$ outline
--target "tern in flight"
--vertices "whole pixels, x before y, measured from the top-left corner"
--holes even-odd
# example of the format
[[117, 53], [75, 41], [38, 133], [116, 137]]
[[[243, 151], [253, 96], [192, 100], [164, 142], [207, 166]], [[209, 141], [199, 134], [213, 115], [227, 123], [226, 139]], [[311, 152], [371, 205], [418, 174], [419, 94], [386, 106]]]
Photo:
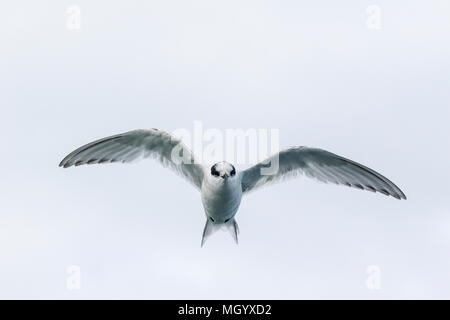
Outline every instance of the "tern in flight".
[[[201, 192], [201, 198], [206, 216], [206, 221], [201, 242], [202, 246], [210, 235], [215, 231], [222, 228], [228, 229], [237, 244], [239, 230], [235, 217], [243, 195], [264, 185], [302, 174], [326, 183], [333, 183], [379, 193], [399, 199], [406, 199], [405, 195], [395, 184], [385, 177], [371, 169], [353, 161], [321, 149], [306, 147], [294, 147], [283, 150], [275, 154], [263, 161], [243, 171], [237, 171], [233, 165], [227, 162], [221, 162], [214, 164], [211, 168], [207, 168], [197, 162], [192, 153], [180, 140], [166, 132], [156, 129], [136, 130], [108, 137], [92, 142], [73, 151], [62, 160], [59, 165], [65, 168], [87, 164], [95, 164], [121, 162], [125, 163], [145, 158], [154, 158], [186, 179]], [[272, 163], [277, 163], [277, 171], [267, 174], [264, 170], [269, 168]]]

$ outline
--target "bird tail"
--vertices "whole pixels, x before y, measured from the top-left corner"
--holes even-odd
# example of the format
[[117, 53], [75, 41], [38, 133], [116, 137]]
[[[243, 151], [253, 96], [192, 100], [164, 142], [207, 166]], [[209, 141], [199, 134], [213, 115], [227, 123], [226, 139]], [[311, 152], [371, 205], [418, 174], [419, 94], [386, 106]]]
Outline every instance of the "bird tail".
[[239, 230], [238, 225], [235, 219], [233, 218], [227, 222], [223, 224], [215, 224], [207, 218], [203, 233], [201, 244], [202, 247], [206, 241], [209, 237], [212, 234], [218, 230], [225, 228], [231, 235], [236, 243], [237, 245], [238, 243], [238, 238]]

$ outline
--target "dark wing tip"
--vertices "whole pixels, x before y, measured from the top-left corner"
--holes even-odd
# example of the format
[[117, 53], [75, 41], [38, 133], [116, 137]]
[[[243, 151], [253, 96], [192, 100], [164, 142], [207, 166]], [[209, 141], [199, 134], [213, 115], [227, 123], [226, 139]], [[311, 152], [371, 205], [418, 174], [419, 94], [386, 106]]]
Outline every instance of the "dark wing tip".
[[394, 185], [396, 190], [395, 191], [395, 192], [389, 194], [399, 200], [403, 200], [401, 199], [407, 200], [407, 197], [406, 196], [400, 188], [398, 188], [395, 184], [392, 185]]
[[67, 157], [65, 158], [59, 163], [59, 167], [67, 168], [71, 166], [72, 166], [72, 164]]
[[385, 194], [385, 195], [394, 197], [395, 199], [402, 200], [402, 199], [407, 200], [407, 199], [406, 195], [402, 192], [401, 191], [397, 192], [392, 192], [386, 193], [382, 191], [376, 190], [383, 194]]
[[391, 196], [393, 196], [393, 197], [399, 200], [407, 200], [407, 197], [403, 195], [396, 194]]

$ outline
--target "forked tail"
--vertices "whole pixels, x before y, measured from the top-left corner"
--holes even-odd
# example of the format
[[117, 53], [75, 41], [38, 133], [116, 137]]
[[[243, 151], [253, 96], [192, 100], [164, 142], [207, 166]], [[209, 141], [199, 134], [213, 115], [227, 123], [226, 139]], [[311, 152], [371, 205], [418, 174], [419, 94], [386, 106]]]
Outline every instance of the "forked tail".
[[228, 222], [221, 224], [217, 224], [213, 223], [210, 219], [207, 219], [206, 222], [203, 233], [201, 244], [202, 247], [206, 241], [209, 237], [212, 234], [218, 230], [221, 229], [225, 228], [231, 235], [237, 244], [238, 244], [238, 236], [239, 230], [238, 225], [235, 219], [233, 218], [228, 221]]

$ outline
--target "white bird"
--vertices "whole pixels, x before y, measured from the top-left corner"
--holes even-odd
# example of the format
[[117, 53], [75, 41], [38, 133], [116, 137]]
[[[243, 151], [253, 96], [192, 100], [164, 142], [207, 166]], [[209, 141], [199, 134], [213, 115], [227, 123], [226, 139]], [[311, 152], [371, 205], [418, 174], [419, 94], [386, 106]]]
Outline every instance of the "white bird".
[[[165, 132], [157, 129], [136, 130], [108, 137], [92, 142], [73, 151], [60, 162], [59, 166], [66, 168], [73, 165], [77, 166], [87, 164], [120, 162], [125, 163], [144, 158], [156, 158], [165, 166], [170, 168], [193, 184], [201, 193], [202, 202], [206, 216], [206, 221], [201, 242], [202, 246], [210, 235], [218, 229], [225, 228], [230, 232], [237, 244], [239, 231], [235, 218], [243, 195], [264, 185], [302, 174], [326, 183], [330, 182], [373, 192], [377, 192], [400, 199], [406, 199], [405, 195], [397, 186], [384, 176], [365, 166], [332, 153], [321, 149], [305, 147], [294, 147], [283, 150], [263, 161], [241, 172], [237, 172], [232, 164], [225, 162], [216, 163], [209, 170], [196, 161], [192, 153], [180, 140]], [[278, 170], [273, 174], [262, 174], [262, 170], [267, 169], [273, 160], [278, 162]], [[179, 155], [184, 161], [179, 161]]]

